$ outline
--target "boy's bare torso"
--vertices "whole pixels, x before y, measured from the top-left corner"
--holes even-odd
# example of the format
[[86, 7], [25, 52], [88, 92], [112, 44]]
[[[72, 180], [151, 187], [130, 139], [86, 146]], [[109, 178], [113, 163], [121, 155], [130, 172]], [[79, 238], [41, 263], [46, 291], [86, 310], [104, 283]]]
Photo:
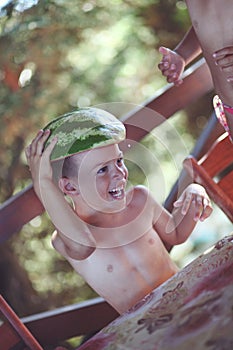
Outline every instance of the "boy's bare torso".
[[[128, 172], [123, 160], [123, 156], [117, 143], [95, 148], [68, 158], [69, 165], [75, 169], [75, 174], [68, 173], [68, 177], [64, 176], [59, 179], [59, 189], [53, 182], [50, 155], [58, 139], [53, 139], [46, 149], [41, 152], [50, 132], [41, 130], [26, 149], [26, 154], [31, 171], [35, 190], [57, 229], [52, 238], [53, 245], [71, 264], [78, 273], [84, 277], [88, 284], [117, 310], [122, 314], [155, 288], [177, 272], [178, 268], [172, 261], [166, 249], [161, 240], [171, 245], [183, 243], [190, 235], [199, 220], [203, 221], [211, 214], [212, 208], [208, 195], [202, 186], [195, 184], [191, 184], [184, 190], [179, 198], [174, 204], [174, 210], [170, 214], [157, 202], [146, 188], [142, 186], [137, 186], [125, 191], [128, 177]], [[69, 195], [74, 206], [73, 210], [64, 198], [63, 193]]]
[[152, 203], [146, 199], [144, 194], [138, 189], [122, 214], [120, 215], [113, 215], [109, 221], [104, 220], [104, 227], [98, 227], [93, 225], [89, 227], [97, 242], [97, 250], [85, 260], [79, 261], [69, 258], [68, 260], [74, 268], [98, 294], [105, 298], [119, 313], [123, 313], [155, 288], [177, 272], [178, 268], [171, 259], [161, 240], [153, 227], [154, 216]]
[[216, 65], [212, 56], [214, 52], [229, 46], [233, 46], [233, 22], [232, 18], [233, 10], [233, 2], [226, 0], [221, 1], [217, 0], [186, 0], [192, 23], [203, 51], [203, 54], [207, 62], [211, 72], [215, 87], [217, 93], [226, 104], [233, 105], [233, 90], [232, 83], [227, 82], [227, 73], [222, 72], [220, 68]]

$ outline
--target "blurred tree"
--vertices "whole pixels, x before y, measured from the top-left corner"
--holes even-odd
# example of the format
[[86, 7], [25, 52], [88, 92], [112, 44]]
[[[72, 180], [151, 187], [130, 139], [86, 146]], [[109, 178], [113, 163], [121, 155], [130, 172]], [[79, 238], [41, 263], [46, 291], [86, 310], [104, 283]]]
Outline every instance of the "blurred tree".
[[[2, 54], [0, 58], [0, 125], [0, 200], [3, 202], [30, 182], [30, 176], [23, 152], [25, 147], [39, 129], [54, 117], [78, 107], [116, 102], [139, 104], [152, 95], [156, 90], [164, 85], [165, 81], [156, 68], [159, 61], [158, 46], [162, 44], [172, 47], [177, 43], [189, 26], [189, 18], [183, 1], [143, 0], [88, 0], [51, 0], [29, 1], [7, 1], [0, 11], [0, 46]], [[96, 294], [71, 270], [64, 260], [53, 251], [49, 244], [49, 237], [53, 229], [45, 215], [25, 226], [21, 232], [1, 248], [4, 253], [1, 257], [1, 293], [7, 296], [14, 305], [16, 311], [23, 315], [75, 301], [92, 297]], [[10, 292], [17, 270], [17, 291], [21, 296], [17, 298]]]

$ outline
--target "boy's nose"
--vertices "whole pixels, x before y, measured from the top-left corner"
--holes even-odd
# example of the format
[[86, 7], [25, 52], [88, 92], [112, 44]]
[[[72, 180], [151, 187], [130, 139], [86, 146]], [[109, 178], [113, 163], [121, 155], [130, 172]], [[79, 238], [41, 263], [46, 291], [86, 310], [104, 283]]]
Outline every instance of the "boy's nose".
[[115, 163], [114, 170], [114, 177], [120, 177], [124, 176], [124, 171], [122, 167], [120, 167], [116, 164]]

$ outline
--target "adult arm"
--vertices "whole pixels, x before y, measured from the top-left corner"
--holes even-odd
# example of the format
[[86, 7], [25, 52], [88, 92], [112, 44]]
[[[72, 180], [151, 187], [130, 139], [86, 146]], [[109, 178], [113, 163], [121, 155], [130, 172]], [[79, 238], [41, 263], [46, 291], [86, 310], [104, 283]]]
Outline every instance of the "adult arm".
[[173, 83], [178, 87], [183, 81], [181, 77], [185, 67], [197, 57], [202, 51], [197, 37], [193, 27], [191, 27], [184, 37], [175, 48], [174, 50], [164, 47], [163, 46], [159, 48], [159, 52], [163, 55], [162, 59], [158, 66], [162, 73], [166, 78], [168, 83]]

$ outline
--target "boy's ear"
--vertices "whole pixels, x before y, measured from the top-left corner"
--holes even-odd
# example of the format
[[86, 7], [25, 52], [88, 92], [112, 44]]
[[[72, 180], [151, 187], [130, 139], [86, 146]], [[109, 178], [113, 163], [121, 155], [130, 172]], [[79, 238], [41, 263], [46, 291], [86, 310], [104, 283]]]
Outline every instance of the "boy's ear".
[[68, 178], [63, 177], [61, 178], [60, 178], [58, 183], [60, 188], [62, 192], [68, 195], [72, 195], [80, 193], [78, 191], [78, 187], [76, 183], [72, 180]]

